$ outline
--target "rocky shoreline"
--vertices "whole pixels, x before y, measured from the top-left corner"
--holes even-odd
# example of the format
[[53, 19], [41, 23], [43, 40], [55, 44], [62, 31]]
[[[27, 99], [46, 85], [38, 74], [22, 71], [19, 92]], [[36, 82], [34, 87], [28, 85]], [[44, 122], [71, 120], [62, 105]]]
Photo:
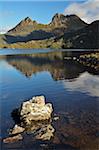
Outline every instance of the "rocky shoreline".
[[99, 52], [96, 52], [88, 54], [83, 54], [78, 57], [75, 57], [72, 59], [84, 65], [85, 66], [91, 67], [92, 68], [96, 70], [97, 71], [99, 71]]

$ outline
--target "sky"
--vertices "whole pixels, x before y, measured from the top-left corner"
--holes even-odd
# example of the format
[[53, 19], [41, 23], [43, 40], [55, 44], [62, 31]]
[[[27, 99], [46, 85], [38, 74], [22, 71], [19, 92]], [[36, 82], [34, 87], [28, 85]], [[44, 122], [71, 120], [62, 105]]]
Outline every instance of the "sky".
[[55, 13], [61, 13], [65, 15], [70, 14], [75, 14], [82, 18], [82, 19], [88, 23], [90, 23], [95, 20], [98, 20], [99, 18], [99, 0], [60, 0], [62, 1], [56, 0], [42, 0], [44, 1], [39, 0], [33, 1], [35, 0], [26, 1], [20, 0], [8, 1], [10, 0], [0, 0], [0, 23], [0, 33], [3, 33], [14, 27], [16, 25], [27, 16], [31, 18], [32, 20], [36, 20], [37, 22], [46, 24], [50, 22]]

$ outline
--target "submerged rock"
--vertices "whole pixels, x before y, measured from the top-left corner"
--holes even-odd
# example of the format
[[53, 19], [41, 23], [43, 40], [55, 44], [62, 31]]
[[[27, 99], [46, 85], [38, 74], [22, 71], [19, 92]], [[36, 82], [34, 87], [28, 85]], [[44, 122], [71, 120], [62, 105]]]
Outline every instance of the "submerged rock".
[[58, 116], [54, 117], [53, 120], [56, 120], [54, 121], [59, 120], [59, 117]]
[[11, 143], [16, 142], [23, 139], [22, 135], [20, 134], [18, 134], [18, 135], [10, 137], [3, 139], [3, 142], [6, 143]]
[[17, 125], [18, 124], [16, 124], [13, 129], [10, 130], [9, 134], [14, 135], [14, 134], [18, 134], [24, 132], [25, 128], [22, 127]]
[[28, 101], [22, 103], [20, 110], [20, 116], [21, 120], [22, 120], [27, 124], [31, 124], [31, 121], [40, 121], [47, 120], [51, 118], [52, 110], [53, 112], [52, 104], [49, 103], [45, 104], [45, 97], [43, 96], [37, 96], [35, 97], [34, 97]]
[[54, 128], [51, 124], [51, 122], [45, 123], [47, 122], [42, 121], [44, 122], [37, 122], [32, 124], [31, 127], [27, 128], [26, 133], [29, 134], [33, 134], [33, 136], [35, 139], [44, 140], [42, 141], [46, 140], [50, 140], [52, 136], [53, 138], [55, 130]]
[[36, 139], [46, 140], [50, 140], [51, 138], [52, 136], [53, 138], [53, 134], [55, 130], [50, 124], [48, 125], [47, 125], [42, 128], [37, 132], [36, 133]]

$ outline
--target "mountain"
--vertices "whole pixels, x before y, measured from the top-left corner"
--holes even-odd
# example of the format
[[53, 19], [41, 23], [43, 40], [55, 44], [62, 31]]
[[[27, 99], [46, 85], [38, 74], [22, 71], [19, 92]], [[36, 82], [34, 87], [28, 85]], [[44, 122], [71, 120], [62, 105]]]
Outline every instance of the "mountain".
[[[29, 17], [27, 17], [23, 20], [17, 25], [12, 29], [8, 31], [8, 33], [13, 34], [20, 34], [20, 32], [26, 32], [24, 33], [31, 32], [33, 30], [35, 25], [37, 24], [36, 21], [32, 21]], [[28, 30], [27, 31], [27, 29], [28, 29]]]
[[33, 21], [28, 17], [27, 17], [23, 20], [17, 25], [12, 29], [8, 31], [8, 35], [10, 32], [10, 34], [15, 35], [23, 35], [30, 34], [30, 32], [32, 32], [36, 30], [42, 30], [56, 33], [55, 31], [59, 29], [64, 29], [66, 31], [79, 29], [85, 27], [87, 24], [78, 17], [79, 16], [74, 15], [70, 15], [66, 16], [62, 14], [57, 14], [59, 13], [55, 14], [53, 18], [52, 17], [52, 21], [48, 24], [42, 24], [35, 22], [37, 21]]
[[35, 21], [32, 20], [28, 17], [27, 17], [24, 19], [12, 29], [7, 32], [7, 34], [16, 35], [21, 35], [21, 36], [23, 35], [27, 35], [31, 33], [32, 31], [37, 30], [44, 29], [42, 28], [46, 29], [47, 25], [40, 24]]
[[99, 21], [96, 21], [91, 24], [88, 24], [86, 23], [77, 16], [73, 14], [64, 16], [66, 15], [56, 13], [49, 24], [43, 24], [39, 23], [34, 20], [33, 20], [28, 17], [27, 17], [24, 19], [12, 29], [7, 32], [6, 34], [2, 35], [0, 35], [0, 47], [3, 48], [97, 48], [99, 47], [98, 42], [98, 32]]
[[68, 15], [64, 16], [66, 15], [56, 13], [52, 19], [51, 23], [49, 24], [53, 29], [53, 34], [54, 32], [56, 36], [60, 36], [64, 34], [65, 31], [66, 33], [70, 31], [71, 32], [82, 28], [88, 25], [86, 24], [88, 23], [86, 23], [82, 20], [76, 15]]

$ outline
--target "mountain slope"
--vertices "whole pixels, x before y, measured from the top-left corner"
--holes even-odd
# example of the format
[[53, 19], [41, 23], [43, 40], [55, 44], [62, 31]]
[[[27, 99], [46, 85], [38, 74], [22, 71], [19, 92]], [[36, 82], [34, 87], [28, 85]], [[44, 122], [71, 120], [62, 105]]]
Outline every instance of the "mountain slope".
[[63, 37], [64, 41], [63, 48], [71, 47], [72, 49], [72, 47], [75, 48], [99, 48], [99, 21], [96, 21], [92, 23], [84, 28], [71, 33], [70, 31], [68, 34], [66, 32]]

